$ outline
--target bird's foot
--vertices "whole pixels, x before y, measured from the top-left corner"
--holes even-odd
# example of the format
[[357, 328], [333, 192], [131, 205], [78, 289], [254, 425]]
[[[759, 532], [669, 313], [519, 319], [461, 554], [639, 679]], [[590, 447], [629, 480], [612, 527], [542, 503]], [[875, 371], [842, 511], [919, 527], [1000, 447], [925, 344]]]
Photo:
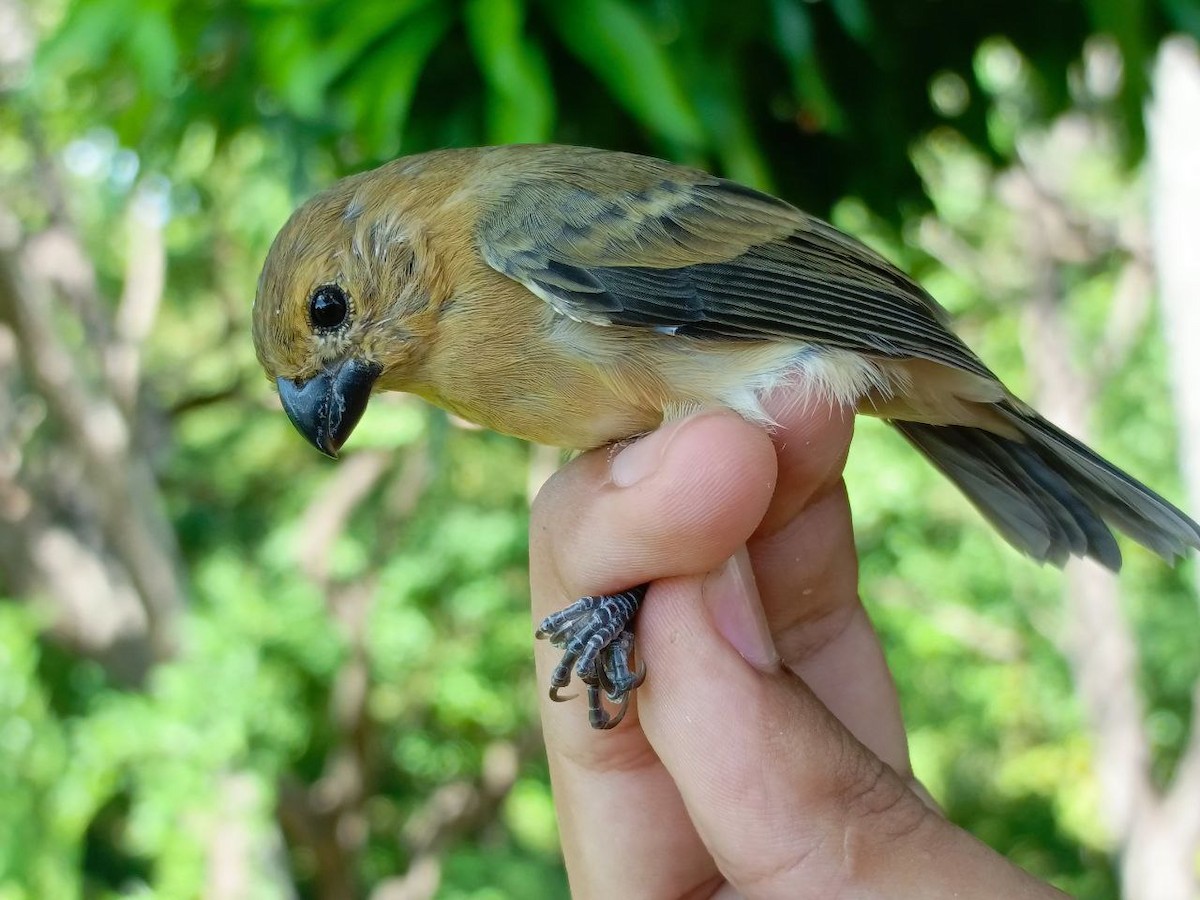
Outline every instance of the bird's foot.
[[[618, 594], [588, 596], [545, 618], [538, 627], [536, 636], [563, 650], [562, 658], [551, 675], [549, 697], [557, 703], [574, 697], [560, 693], [570, 683], [572, 668], [587, 687], [589, 722], [596, 729], [614, 728], [624, 717], [632, 691], [642, 683], [645, 675], [644, 664], [633, 665], [634, 651], [633, 621], [649, 586], [644, 584]], [[617, 708], [612, 714], [604, 705], [603, 696]]]

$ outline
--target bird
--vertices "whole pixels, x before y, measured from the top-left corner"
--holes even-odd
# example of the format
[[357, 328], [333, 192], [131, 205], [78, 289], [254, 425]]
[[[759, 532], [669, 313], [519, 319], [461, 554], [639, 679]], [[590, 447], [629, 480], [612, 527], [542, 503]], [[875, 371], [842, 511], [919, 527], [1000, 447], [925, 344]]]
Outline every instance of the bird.
[[[630, 439], [703, 408], [725, 407], [768, 429], [773, 426], [762, 399], [778, 388], [884, 419], [953, 483], [1011, 545], [1036, 560], [1062, 566], [1070, 557], [1090, 557], [1115, 572], [1122, 562], [1113, 527], [1171, 563], [1200, 545], [1200, 526], [1174, 505], [1041, 416], [1013, 393], [952, 330], [947, 312], [914, 279], [852, 236], [772, 195], [697, 169], [630, 153], [571, 146], [533, 144], [437, 150], [401, 158], [337, 182], [297, 208], [267, 253], [253, 305], [252, 330], [257, 355], [294, 427], [320, 452], [336, 457], [376, 391], [408, 391], [478, 425], [541, 444], [585, 450]], [[646, 669], [635, 657], [634, 621], [649, 586], [641, 584], [615, 594], [586, 596], [541, 622], [536, 633], [564, 652], [550, 679], [550, 697], [560, 701], [573, 673], [586, 685], [590, 724], [603, 730], [619, 723]]]

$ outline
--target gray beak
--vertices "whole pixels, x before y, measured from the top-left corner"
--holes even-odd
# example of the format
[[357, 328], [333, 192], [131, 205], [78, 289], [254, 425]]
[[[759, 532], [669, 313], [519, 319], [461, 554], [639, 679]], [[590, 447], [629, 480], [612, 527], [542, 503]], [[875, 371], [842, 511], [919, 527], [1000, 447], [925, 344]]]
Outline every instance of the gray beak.
[[334, 459], [364, 412], [374, 384], [383, 369], [377, 364], [350, 359], [323, 371], [306, 381], [296, 381], [280, 377], [277, 384], [283, 407], [294, 426], [317, 450]]

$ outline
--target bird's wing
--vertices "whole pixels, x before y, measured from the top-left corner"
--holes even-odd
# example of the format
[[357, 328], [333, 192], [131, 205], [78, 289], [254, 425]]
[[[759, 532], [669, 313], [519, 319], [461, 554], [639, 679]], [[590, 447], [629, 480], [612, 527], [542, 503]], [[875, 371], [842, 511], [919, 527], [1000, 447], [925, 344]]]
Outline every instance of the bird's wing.
[[490, 204], [478, 223], [476, 237], [481, 254], [492, 268], [519, 282], [567, 317], [598, 324], [645, 327], [696, 338], [813, 341], [872, 355], [930, 360], [993, 379], [991, 371], [947, 328], [945, 312], [914, 281], [863, 244], [774, 197], [703, 173], [639, 157], [608, 153], [536, 173], [524, 172], [494, 181]]

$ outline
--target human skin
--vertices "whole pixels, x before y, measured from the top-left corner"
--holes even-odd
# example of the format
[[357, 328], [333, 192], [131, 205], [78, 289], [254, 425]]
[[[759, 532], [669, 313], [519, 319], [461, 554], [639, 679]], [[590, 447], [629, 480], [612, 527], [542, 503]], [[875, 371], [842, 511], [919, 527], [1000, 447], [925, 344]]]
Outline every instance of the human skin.
[[[597, 450], [575, 459], [547, 482], [535, 502], [530, 543], [534, 621], [583, 594], [616, 591], [636, 582], [654, 582], [637, 624], [638, 653], [650, 672], [621, 728], [599, 734], [590, 728], [575, 703], [552, 703], [543, 693], [541, 711], [566, 865], [574, 897], [937, 898], [1062, 896], [945, 819], [913, 777], [897, 696], [880, 644], [857, 593], [857, 561], [842, 473], [852, 430], [851, 413], [818, 405], [794, 410], [773, 402], [769, 407], [780, 423], [773, 437], [728, 411], [708, 411], [666, 426], [618, 451]], [[539, 683], [543, 685], [559, 654], [538, 642]]]

